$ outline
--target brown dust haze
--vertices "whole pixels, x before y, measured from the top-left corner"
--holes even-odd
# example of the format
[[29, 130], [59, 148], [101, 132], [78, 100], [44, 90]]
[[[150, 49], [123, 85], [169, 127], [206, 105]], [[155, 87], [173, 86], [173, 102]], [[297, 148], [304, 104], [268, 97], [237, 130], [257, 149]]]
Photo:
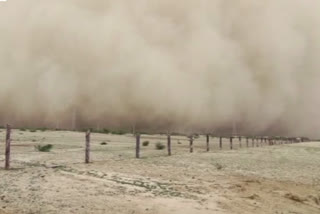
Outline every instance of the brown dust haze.
[[237, 132], [253, 134], [270, 134], [320, 136], [320, 110], [319, 106], [320, 74], [320, 0], [230, 0], [78, 0], [9, 0], [0, 4], [0, 124], [10, 123], [16, 126], [44, 126], [69, 128], [73, 125], [79, 127], [122, 127], [130, 129], [134, 124], [138, 129], [159, 129], [203, 131], [226, 131], [231, 132], [233, 123], [237, 124]]

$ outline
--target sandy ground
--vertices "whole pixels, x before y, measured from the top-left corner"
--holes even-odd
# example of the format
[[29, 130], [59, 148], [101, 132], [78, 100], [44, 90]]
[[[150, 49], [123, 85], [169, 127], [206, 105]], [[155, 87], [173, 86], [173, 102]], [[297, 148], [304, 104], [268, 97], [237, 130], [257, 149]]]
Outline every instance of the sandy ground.
[[[190, 154], [188, 148], [188, 140], [184, 137], [174, 136], [172, 140], [173, 148], [173, 156], [167, 158], [166, 151], [155, 150], [155, 142], [166, 142], [165, 136], [156, 135], [150, 136], [142, 135], [142, 141], [149, 140], [151, 145], [142, 148], [141, 159], [135, 159], [135, 139], [130, 135], [123, 136], [100, 134], [92, 134], [92, 141], [91, 164], [84, 164], [84, 133], [59, 131], [31, 132], [27, 131], [13, 130], [12, 155], [12, 169], [8, 171], [3, 170], [4, 160], [4, 130], [0, 130], [0, 214], [41, 213], [73, 213], [80, 214], [84, 213], [137, 214], [171, 214], [182, 213], [186, 214], [229, 213], [275, 213], [279, 214], [300, 213], [320, 213], [320, 143], [314, 142], [298, 144], [245, 148], [245, 142], [239, 149], [239, 141], [234, 141], [235, 149], [230, 152], [228, 140], [224, 140], [224, 149], [220, 152], [217, 139], [211, 139], [211, 152], [205, 152], [205, 138], [201, 137], [195, 141], [195, 152]], [[35, 151], [34, 145], [54, 144], [52, 151], [48, 153]], [[108, 145], [100, 145], [104, 141]]]

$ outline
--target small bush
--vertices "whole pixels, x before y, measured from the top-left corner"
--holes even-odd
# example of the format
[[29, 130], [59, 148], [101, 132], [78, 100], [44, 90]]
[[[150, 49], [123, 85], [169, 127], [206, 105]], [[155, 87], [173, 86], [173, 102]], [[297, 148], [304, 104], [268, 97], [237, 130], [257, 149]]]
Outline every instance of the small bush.
[[141, 144], [144, 146], [148, 146], [149, 145], [149, 141], [145, 141]]
[[43, 146], [39, 145], [35, 146], [36, 150], [40, 152], [50, 152], [53, 147], [53, 145], [52, 144], [48, 144]]
[[37, 132], [37, 130], [35, 129], [29, 129], [30, 132]]
[[156, 145], [156, 148], [157, 150], [161, 150], [165, 149], [165, 145], [161, 144], [163, 143], [158, 142]]
[[40, 128], [38, 129], [43, 132], [47, 131], [47, 128], [45, 127]]
[[117, 130], [119, 131], [112, 131], [111, 134], [118, 135], [122, 135], [126, 134], [126, 132], [122, 130]]
[[221, 164], [217, 163], [216, 162], [215, 166], [217, 170], [219, 170], [223, 169], [223, 166]]
[[109, 134], [111, 132], [107, 129], [105, 128], [100, 132], [107, 134]]
[[89, 130], [93, 133], [110, 134], [109, 133], [111, 132], [109, 130], [104, 128], [105, 129], [99, 129], [89, 128], [90, 129], [86, 128], [86, 129], [82, 129], [82, 132], [87, 132]]
[[198, 139], [200, 137], [199, 134], [195, 134], [193, 135], [194, 139]]
[[101, 142], [100, 145], [107, 145], [107, 143], [105, 142]]
[[22, 131], [26, 131], [26, 129], [25, 128], [21, 128], [18, 130]]

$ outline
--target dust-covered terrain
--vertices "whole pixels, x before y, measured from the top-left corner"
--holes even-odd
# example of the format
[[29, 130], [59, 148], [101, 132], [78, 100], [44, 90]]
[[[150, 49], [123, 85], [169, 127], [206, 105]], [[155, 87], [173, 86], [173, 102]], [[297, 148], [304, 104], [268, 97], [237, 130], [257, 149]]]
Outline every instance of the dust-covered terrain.
[[[80, 214], [84, 213], [151, 214], [183, 213], [196, 214], [219, 213], [281, 213], [285, 214], [294, 213], [320, 213], [320, 143], [315, 142], [250, 148], [239, 148], [239, 141], [234, 142], [235, 149], [230, 152], [228, 140], [223, 142], [223, 150], [218, 150], [218, 139], [211, 139], [210, 144], [211, 152], [205, 152], [205, 137], [201, 137], [194, 141], [195, 146], [193, 155], [189, 153], [188, 140], [184, 136], [172, 136], [172, 156], [168, 158], [166, 150], [156, 150], [154, 145], [158, 142], [166, 143], [166, 136], [156, 135], [142, 135], [142, 141], [148, 140], [151, 144], [142, 147], [141, 153], [142, 159], [135, 159], [135, 140], [132, 135], [92, 134], [91, 157], [92, 164], [84, 164], [84, 133], [78, 132], [56, 131], [29, 131], [13, 130], [11, 169], [7, 171], [3, 170], [4, 160], [3, 151], [0, 157], [0, 214], [38, 213], [73, 213]], [[54, 148], [49, 152], [39, 152], [34, 147], [39, 145], [52, 144]], [[1, 129], [0, 136], [1, 141], [0, 150], [4, 151], [4, 137], [5, 131]]]

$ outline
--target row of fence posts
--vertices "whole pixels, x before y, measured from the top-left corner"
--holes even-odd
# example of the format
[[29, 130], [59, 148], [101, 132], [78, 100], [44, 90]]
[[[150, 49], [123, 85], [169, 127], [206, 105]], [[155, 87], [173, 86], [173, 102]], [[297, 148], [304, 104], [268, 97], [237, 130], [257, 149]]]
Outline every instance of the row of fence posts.
[[[5, 156], [5, 168], [7, 171], [10, 167], [10, 158], [11, 136], [11, 127], [10, 125], [6, 125], [6, 133]], [[90, 148], [91, 132], [92, 131], [88, 130], [85, 135], [85, 163], [90, 163]], [[274, 139], [266, 138], [252, 138], [252, 147], [258, 147], [263, 145], [263, 143], [267, 143], [267, 139], [269, 141], [267, 145], [275, 145], [276, 143]], [[136, 158], [140, 158], [140, 148], [141, 136], [140, 134], [136, 134]], [[169, 133], [167, 136], [167, 145], [168, 155], [170, 156], [172, 155], [171, 144], [171, 136]], [[188, 136], [189, 140], [189, 143], [190, 153], [194, 153], [194, 136]], [[206, 134], [206, 151], [209, 152], [210, 150], [210, 135]], [[280, 144], [286, 143], [293, 143], [293, 139], [288, 142], [289, 140], [290, 139], [285, 139], [285, 143], [283, 139], [280, 139]], [[221, 151], [222, 147], [222, 142], [223, 138], [227, 138], [219, 136], [219, 148]], [[236, 138], [234, 137], [229, 137], [230, 141], [230, 149], [233, 150], [233, 138]], [[248, 149], [249, 145], [249, 137], [246, 137], [246, 146]], [[239, 147], [242, 148], [242, 144], [241, 141], [242, 137], [240, 135], [239, 140]], [[257, 140], [260, 139], [260, 141]]]
[[[271, 145], [292, 143], [295, 142], [291, 139], [287, 138], [283, 139], [284, 138], [276, 139], [262, 137], [260, 138], [251, 137], [252, 143], [252, 147], [261, 147], [265, 144], [271, 146]], [[136, 158], [140, 158], [140, 148], [141, 148], [140, 144], [141, 140], [141, 136], [140, 134], [136, 134]], [[220, 135], [219, 140], [219, 149], [222, 150], [222, 146], [223, 138], [229, 138], [230, 146], [230, 150], [234, 150], [233, 143], [233, 139], [237, 137], [231, 136], [233, 137], [221, 137]], [[171, 144], [171, 136], [169, 133], [167, 136], [167, 143], [168, 155], [170, 156], [172, 155]], [[194, 153], [194, 137], [192, 136], [188, 136], [189, 140], [189, 145], [190, 153]], [[210, 150], [210, 136], [208, 133], [206, 136], [206, 151], [209, 152]], [[243, 137], [239, 136], [239, 148], [242, 148], [242, 138]], [[246, 137], [246, 147], [249, 148], [249, 137]], [[276, 141], [280, 141], [277, 144]]]

